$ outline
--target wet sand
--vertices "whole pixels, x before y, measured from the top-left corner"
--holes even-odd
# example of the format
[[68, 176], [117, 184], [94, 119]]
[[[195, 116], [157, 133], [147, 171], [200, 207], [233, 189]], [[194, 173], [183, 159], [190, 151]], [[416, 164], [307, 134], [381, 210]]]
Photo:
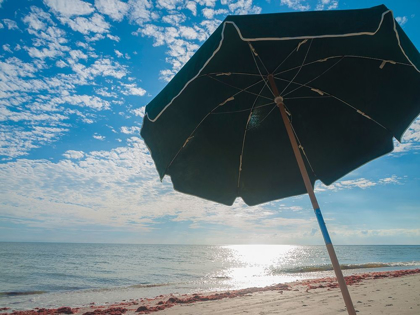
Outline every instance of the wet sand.
[[[305, 314], [320, 315], [347, 314], [338, 286], [333, 277], [281, 284], [262, 288], [252, 288], [221, 293], [180, 295], [162, 295], [152, 299], [142, 299], [126, 301], [110, 305], [92, 305], [80, 308], [63, 307], [56, 309], [35, 309], [27, 311], [17, 311], [0, 309], [0, 315], [47, 315], [66, 314], [89, 315], [130, 315], [139, 314], [176, 315], [201, 314], [206, 315], [227, 314], [231, 315], [244, 314], [256, 314], [260, 315], [277, 314], [290, 315]], [[350, 276], [346, 278], [356, 311], [361, 314], [372, 315], [381, 314], [420, 315], [420, 269], [398, 271], [367, 273]]]

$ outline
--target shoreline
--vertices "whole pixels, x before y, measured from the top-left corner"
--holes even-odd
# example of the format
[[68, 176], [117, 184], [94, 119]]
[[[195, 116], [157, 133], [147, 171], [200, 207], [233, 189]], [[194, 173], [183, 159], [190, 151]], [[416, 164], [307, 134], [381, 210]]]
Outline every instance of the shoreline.
[[[284, 314], [336, 314], [340, 312], [346, 314], [340, 291], [334, 277], [305, 280], [262, 287], [258, 287], [206, 294], [160, 295], [153, 298], [135, 299], [104, 305], [97, 305], [93, 303], [87, 306], [74, 308], [67, 306], [52, 309], [36, 308], [30, 310], [20, 311], [4, 308], [0, 308], [0, 315], [47, 315], [66, 314], [89, 315], [121, 315], [148, 314], [157, 312], [167, 315], [190, 314], [232, 314], [248, 312], [253, 307], [257, 306], [262, 309], [266, 308], [271, 309], [273, 305]], [[345, 277], [356, 309], [365, 308], [374, 312], [366, 313], [364, 309], [363, 314], [393, 314], [396, 309], [393, 305], [400, 304], [400, 308], [407, 305], [407, 312], [402, 312], [398, 309], [398, 314], [420, 314], [420, 302], [416, 302], [420, 297], [420, 269], [374, 272], [351, 275]], [[303, 302], [310, 297], [314, 303]], [[332, 294], [331, 298], [326, 299], [328, 294]], [[382, 291], [386, 286], [390, 289]], [[359, 297], [367, 297], [365, 301]], [[410, 294], [415, 296], [408, 298]], [[402, 301], [405, 297], [408, 301]], [[309, 304], [313, 304], [311, 308]]]

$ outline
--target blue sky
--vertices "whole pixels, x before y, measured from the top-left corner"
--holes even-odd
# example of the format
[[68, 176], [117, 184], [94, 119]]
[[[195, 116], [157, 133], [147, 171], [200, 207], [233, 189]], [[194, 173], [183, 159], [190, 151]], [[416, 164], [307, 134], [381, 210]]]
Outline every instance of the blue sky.
[[[240, 200], [230, 207], [174, 192], [168, 177], [161, 183], [145, 145], [139, 134], [144, 114], [144, 108], [191, 56], [228, 14], [253, 14], [310, 10], [350, 9], [369, 7], [383, 3], [393, 10], [397, 20], [418, 49], [420, 45], [420, 2], [409, 0], [372, 1], [344, 0], [130, 0], [126, 1], [114, 0], [0, 0], [0, 241], [25, 241], [231, 244], [251, 243], [298, 244], [323, 244], [308, 196], [294, 197], [249, 208]], [[395, 151], [360, 168], [328, 187], [317, 183], [316, 192], [334, 244], [420, 244], [420, 121], [419, 117], [407, 131], [401, 144], [396, 143]]]

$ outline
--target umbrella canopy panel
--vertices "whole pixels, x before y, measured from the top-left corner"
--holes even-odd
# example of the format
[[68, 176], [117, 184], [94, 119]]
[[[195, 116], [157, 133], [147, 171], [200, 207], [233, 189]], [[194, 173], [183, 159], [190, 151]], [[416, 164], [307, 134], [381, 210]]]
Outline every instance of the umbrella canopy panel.
[[370, 9], [328, 12], [288, 13], [250, 16], [229, 16], [167, 86], [147, 107], [141, 134], [149, 148], [161, 177], [169, 174], [176, 190], [229, 205], [239, 196], [250, 205], [306, 193], [305, 187], [287, 134], [267, 79], [269, 74], [273, 75], [302, 151], [312, 185], [318, 179], [327, 185], [367, 162], [393, 150], [393, 137], [399, 139], [420, 111], [420, 92], [419, 53], [396, 23], [391, 12], [384, 5]]

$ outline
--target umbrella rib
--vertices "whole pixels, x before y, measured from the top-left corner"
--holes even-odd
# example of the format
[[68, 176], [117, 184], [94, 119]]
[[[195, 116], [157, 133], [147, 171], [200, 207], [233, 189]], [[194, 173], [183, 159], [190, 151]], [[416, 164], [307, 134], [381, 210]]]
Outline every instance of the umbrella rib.
[[304, 58], [300, 67], [299, 68], [299, 69], [293, 78], [288, 84], [282, 91], [280, 94], [280, 95], [284, 97], [284, 96], [288, 94], [283, 95], [283, 94], [285, 91], [295, 79], [298, 75], [303, 67], [304, 64], [308, 55], [310, 49], [313, 41], [313, 39], [311, 39], [310, 43]]
[[[368, 119], [374, 122], [381, 127], [389, 132], [388, 128], [387, 128], [377, 121], [363, 112], [359, 110], [354, 106], [334, 95], [324, 90], [321, 92], [339, 101], [353, 109], [359, 114]], [[313, 87], [307, 85], [307, 83], [304, 84], [295, 81], [295, 82], [292, 83], [295, 84], [300, 85], [300, 87], [305, 87], [312, 90], [313, 91], [319, 91], [319, 90]], [[277, 77], [275, 78], [284, 81], [288, 82], [290, 81], [282, 78]], [[312, 80], [308, 82], [308, 83], [314, 81]]]
[[285, 97], [284, 100], [301, 99], [313, 99], [326, 98], [333, 97], [329, 95], [327, 96], [310, 96], [294, 97]]
[[[272, 113], [275, 108], [277, 108], [277, 105], [274, 105], [272, 109], [267, 114], [263, 119], [259, 121], [259, 125], [261, 125], [266, 118]], [[256, 128], [256, 126], [250, 128], [247, 130], [250, 130], [254, 128]]]
[[[390, 60], [387, 60], [379, 58], [370, 57], [366, 56], [352, 55], [341, 55], [339, 56], [331, 56], [313, 61], [310, 62], [303, 65], [303, 67], [314, 64], [315, 63], [324, 62], [330, 59], [343, 58], [356, 58], [365, 59], [383, 62], [390, 62]], [[297, 66], [292, 68], [275, 73], [274, 75], [282, 74], [296, 69], [301, 67]], [[400, 65], [408, 66], [412, 67], [414, 67], [410, 64], [399, 62], [392, 61], [392, 63], [394, 63]]]
[[[238, 188], [239, 191], [242, 168], [243, 158], [244, 149], [246, 138], [249, 122], [250, 122], [255, 105], [260, 95], [264, 89], [264, 85], [261, 89], [259, 94], [255, 99], [251, 108], [245, 127], [243, 139], [242, 143], [242, 147], [240, 157], [238, 175], [237, 189]], [[239, 192], [238, 190], [238, 193], [239, 195]]]
[[283, 65], [285, 61], [287, 61], [288, 58], [296, 51], [297, 51], [297, 50], [299, 46], [297, 46], [297, 47], [293, 49], [285, 59], [274, 69], [273, 73], [275, 73], [279, 67], [280, 68]]
[[214, 75], [217, 76], [225, 76], [236, 75], [253, 76], [260, 77], [260, 74], [252, 73], [234, 72], [212, 72], [214, 73], [209, 73], [203, 74], [198, 77], [199, 78], [206, 76]]
[[236, 89], [240, 91], [236, 93], [231, 97], [233, 97], [243, 92], [264, 98], [268, 100], [272, 100], [271, 98], [264, 96], [262, 96], [256, 93], [248, 91], [248, 89], [264, 81], [263, 79], [258, 81], [247, 87], [243, 89], [222, 81], [218, 79], [211, 76], [207, 76], [210, 78], [223, 84]]
[[[200, 122], [194, 129], [188, 137], [182, 146], [177, 152], [171, 161], [165, 169], [164, 175], [165, 174], [166, 174], [168, 169], [173, 163], [179, 154], [182, 150], [193, 137], [194, 134], [199, 127], [205, 120], [205, 119], [213, 113], [219, 107], [224, 105], [224, 103], [221, 103], [212, 109]], [[259, 81], [249, 86], [244, 89], [239, 88], [226, 83], [211, 76], [207, 76], [210, 78], [234, 88], [239, 89], [240, 91], [232, 96], [231, 97], [231, 98], [243, 92], [246, 92], [257, 96], [253, 106], [255, 105], [256, 100], [260, 97], [266, 98], [272, 100], [269, 98], [265, 97], [258, 94], [247, 91], [246, 90], [262, 82], [264, 80], [259, 80]], [[264, 88], [264, 85], [260, 92], [261, 93]]]
[[[343, 57], [341, 58], [328, 68], [325, 70], [320, 74], [314, 78], [305, 83], [305, 85], [314, 81], [326, 73], [330, 70], [345, 58]], [[288, 92], [282, 96], [284, 97], [292, 93], [301, 88], [303, 87], [301, 86], [293, 90]], [[289, 86], [291, 84], [293, 80], [289, 82]]]
[[190, 134], [182, 146], [177, 152], [171, 161], [167, 166], [163, 175], [164, 176], [167, 172], [168, 169], [173, 163], [179, 154], [182, 150], [193, 137], [194, 134], [199, 127], [205, 120], [205, 119], [213, 113], [218, 107], [222, 106], [223, 105], [219, 104], [210, 111], [200, 122], [194, 129]]
[[301, 142], [293, 126], [292, 121], [293, 117], [289, 108], [284, 104], [285, 107], [288, 113], [290, 113], [290, 117], [289, 122], [290, 120], [290, 125], [295, 136], [298, 144], [299, 149], [301, 150], [314, 176], [317, 178], [317, 176], [312, 166]]
[[[211, 114], [215, 115], [220, 114], [225, 114], [238, 113], [248, 111], [252, 109], [252, 108], [253, 107], [241, 110], [234, 111], [218, 112], [214, 112]], [[255, 106], [254, 109], [257, 109], [272, 105], [275, 103], [273, 102], [272, 102], [258, 106]]]
[[255, 58], [255, 56], [257, 56], [265, 69], [268, 75], [269, 73], [267, 69], [253, 46], [248, 41], [248, 43], [250, 50], [252, 56], [257, 69], [261, 77], [265, 84], [273, 96], [274, 96], [274, 94], [267, 82], [267, 81], [262, 74], [257, 62]]
[[[284, 100], [289, 99], [297, 99], [306, 98], [310, 99], [319, 98], [328, 98], [333, 96], [327, 95], [329, 96], [313, 97], [304, 97], [288, 98], [284, 98]], [[277, 106], [276, 104], [270, 111], [259, 123], [260, 126], [266, 118], [270, 115]], [[273, 103], [271, 103], [260, 106], [254, 108], [260, 108], [268, 106], [272, 104]], [[289, 109], [285, 106], [287, 110], [287, 113], [290, 114], [290, 113]], [[250, 130], [257, 127], [252, 127], [247, 130]], [[218, 113], [213, 113], [216, 114]], [[310, 165], [309, 161], [308, 162]]]
[[[251, 51], [252, 55], [254, 56], [254, 55], [259, 59], [267, 74], [269, 74], [269, 72], [266, 67], [264, 63], [259, 55], [256, 51], [252, 44], [249, 42], [247, 42]], [[258, 66], [256, 62], [255, 57], [254, 58], [254, 62], [256, 63], [258, 69]], [[261, 73], [259, 69], [260, 74], [261, 76]]]

